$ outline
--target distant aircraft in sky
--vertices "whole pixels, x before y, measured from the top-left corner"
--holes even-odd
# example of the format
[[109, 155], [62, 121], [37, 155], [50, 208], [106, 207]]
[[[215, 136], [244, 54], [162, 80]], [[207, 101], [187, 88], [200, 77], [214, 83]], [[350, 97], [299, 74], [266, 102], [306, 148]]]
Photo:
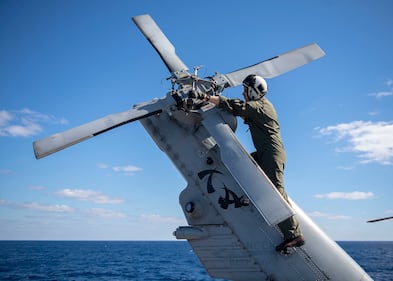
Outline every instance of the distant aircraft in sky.
[[[324, 56], [324, 52], [317, 44], [313, 43], [261, 62], [226, 74], [217, 73], [204, 79], [198, 76], [198, 66], [192, 73], [177, 55], [174, 47], [149, 15], [132, 17], [135, 23], [158, 53], [170, 72], [171, 88], [164, 97], [138, 104], [128, 111], [113, 114], [58, 134], [33, 142], [35, 154], [38, 159], [122, 125], [139, 120], [160, 149], [169, 157], [188, 183], [187, 187], [180, 193], [179, 202], [189, 225], [177, 228], [174, 232], [176, 239], [187, 239], [196, 254], [207, 271], [212, 277], [238, 281], [267, 280], [314, 280], [361, 281], [372, 280], [362, 268], [336, 243], [331, 239], [291, 200], [292, 207], [285, 201], [258, 165], [241, 144], [234, 133], [237, 126], [237, 119], [232, 115], [199, 98], [202, 94], [221, 95], [225, 88], [239, 86], [248, 74], [256, 74], [266, 78], [272, 78]], [[275, 247], [283, 238], [277, 224], [296, 214], [306, 240], [306, 245], [296, 248], [288, 248], [281, 252], [276, 252]]]

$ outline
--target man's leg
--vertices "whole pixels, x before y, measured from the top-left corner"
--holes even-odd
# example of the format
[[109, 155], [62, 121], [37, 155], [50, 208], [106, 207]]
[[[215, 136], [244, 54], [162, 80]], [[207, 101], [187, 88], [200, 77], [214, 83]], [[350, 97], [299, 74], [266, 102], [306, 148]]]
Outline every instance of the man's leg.
[[[264, 155], [258, 155], [259, 158], [257, 160], [258, 163], [269, 178], [286, 201], [290, 205], [287, 195], [284, 188], [284, 171], [285, 155], [280, 159], [279, 157], [275, 159], [271, 157], [267, 157]], [[278, 226], [283, 234], [284, 238], [284, 242], [277, 246], [275, 250], [280, 251], [285, 250], [287, 247], [300, 246], [304, 244], [304, 239], [300, 229], [299, 224], [294, 215], [293, 216], [279, 223]]]

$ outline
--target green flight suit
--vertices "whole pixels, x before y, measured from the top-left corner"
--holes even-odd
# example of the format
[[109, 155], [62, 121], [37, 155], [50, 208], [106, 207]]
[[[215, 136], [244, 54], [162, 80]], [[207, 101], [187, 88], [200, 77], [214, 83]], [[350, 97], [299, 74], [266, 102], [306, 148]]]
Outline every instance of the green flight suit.
[[[235, 115], [244, 118], [244, 121], [249, 127], [256, 152], [252, 154], [259, 165], [281, 194], [285, 200], [289, 203], [287, 195], [284, 188], [284, 169], [286, 158], [285, 150], [281, 139], [280, 128], [276, 112], [271, 102], [264, 97], [255, 101], [243, 101], [239, 99], [229, 99], [220, 95], [220, 100], [219, 107], [222, 108]], [[299, 225], [295, 217], [291, 217], [278, 224], [279, 227], [284, 236], [284, 239], [290, 239], [301, 235]]]

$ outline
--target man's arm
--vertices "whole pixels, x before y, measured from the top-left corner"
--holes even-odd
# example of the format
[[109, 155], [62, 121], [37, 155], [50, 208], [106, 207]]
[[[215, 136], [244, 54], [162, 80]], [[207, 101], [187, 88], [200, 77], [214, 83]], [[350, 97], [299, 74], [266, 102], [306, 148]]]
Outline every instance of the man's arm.
[[230, 112], [236, 116], [241, 116], [239, 117], [245, 118], [248, 114], [246, 104], [245, 102], [239, 99], [229, 99], [225, 97], [221, 96], [210, 96], [206, 95], [204, 99], [209, 102], [214, 104], [218, 107], [222, 108], [229, 112]]

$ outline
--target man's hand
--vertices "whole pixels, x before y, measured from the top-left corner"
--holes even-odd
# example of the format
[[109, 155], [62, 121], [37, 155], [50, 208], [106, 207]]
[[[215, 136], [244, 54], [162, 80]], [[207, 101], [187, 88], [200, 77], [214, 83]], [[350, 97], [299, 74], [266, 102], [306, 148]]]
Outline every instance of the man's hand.
[[197, 97], [198, 99], [213, 103], [214, 104], [217, 106], [219, 105], [220, 101], [220, 97], [218, 96], [211, 96], [205, 93], [200, 93], [202, 94], [198, 94]]

